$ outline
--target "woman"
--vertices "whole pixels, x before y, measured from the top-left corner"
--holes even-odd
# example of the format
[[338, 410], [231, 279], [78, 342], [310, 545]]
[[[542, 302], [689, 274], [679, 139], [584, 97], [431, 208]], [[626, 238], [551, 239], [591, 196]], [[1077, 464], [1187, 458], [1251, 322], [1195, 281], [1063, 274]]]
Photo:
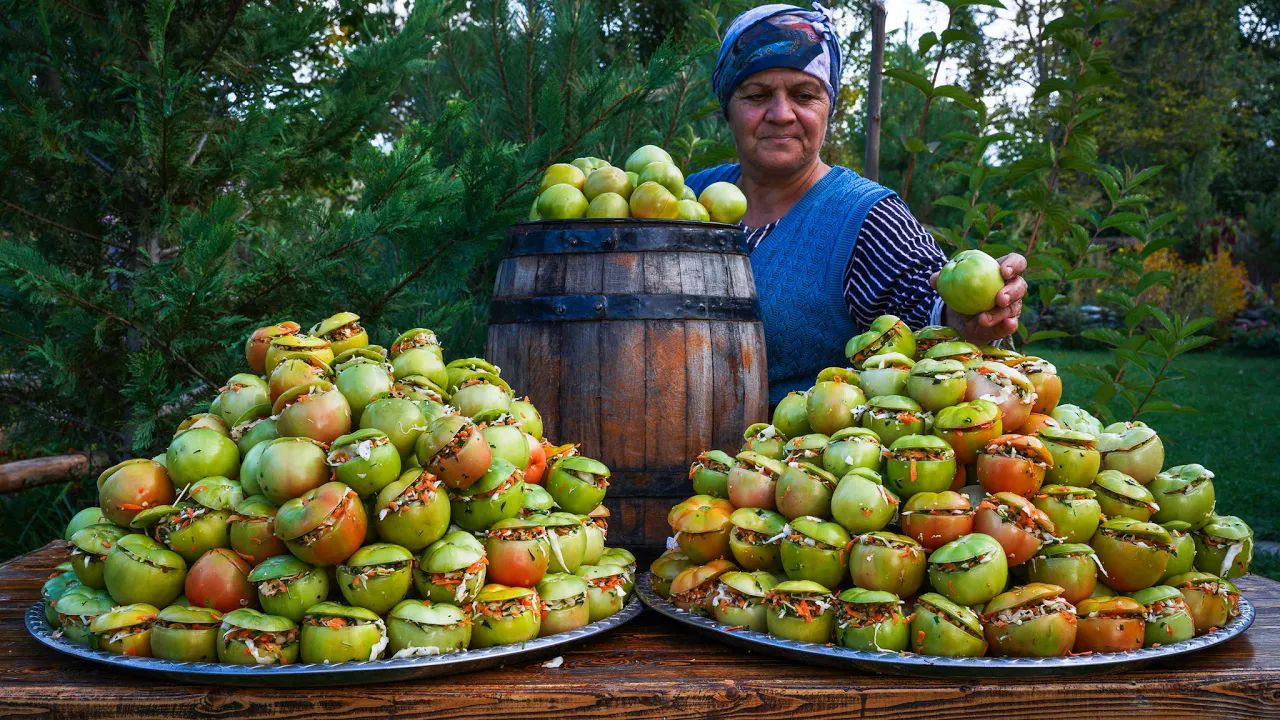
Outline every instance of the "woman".
[[776, 3], [747, 11], [733, 21], [722, 44], [712, 82], [733, 135], [740, 162], [717, 166], [690, 176], [686, 182], [697, 194], [714, 181], [734, 182], [746, 195], [749, 208], [744, 218], [766, 336], [771, 405], [792, 390], [808, 388], [820, 370], [843, 356], [844, 343], [882, 313], [897, 315], [913, 328], [942, 324], [955, 328], [967, 341], [987, 345], [1015, 331], [1027, 286], [1021, 275], [1027, 266], [1023, 256], [1012, 254], [999, 259], [1007, 283], [997, 296], [995, 309], [975, 316], [964, 316], [944, 306], [934, 287], [946, 256], [896, 193], [848, 169], [823, 163], [820, 152], [835, 105], [840, 75], [840, 53], [827, 16], [815, 2], [816, 12]]

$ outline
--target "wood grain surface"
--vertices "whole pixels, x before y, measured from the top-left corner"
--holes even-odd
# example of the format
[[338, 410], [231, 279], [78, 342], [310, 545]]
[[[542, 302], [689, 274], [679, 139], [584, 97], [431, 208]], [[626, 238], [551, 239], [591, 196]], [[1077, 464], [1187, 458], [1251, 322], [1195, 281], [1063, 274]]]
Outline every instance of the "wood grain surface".
[[1197, 654], [1129, 672], [1024, 682], [1015, 680], [957, 681], [890, 677], [800, 666], [721, 645], [651, 612], [601, 638], [565, 652], [563, 665], [552, 670], [534, 662], [449, 678], [427, 679], [402, 684], [300, 689], [240, 689], [186, 685], [135, 677], [58, 655], [31, 639], [22, 623], [23, 612], [39, 598], [39, 586], [67, 550], [60, 541], [0, 566], [0, 717], [317, 718], [566, 718], [705, 718], [744, 717], [790, 720], [844, 717], [887, 717], [903, 720], [1058, 718], [1195, 718], [1199, 720], [1263, 720], [1280, 717], [1280, 584], [1257, 577], [1242, 578], [1238, 584], [1259, 612], [1254, 626], [1243, 636]]
[[[489, 325], [486, 357], [502, 368], [502, 376], [543, 411], [545, 433], [554, 443], [580, 442], [583, 454], [603, 461], [613, 471], [608, 506], [616, 516], [638, 518], [639, 522], [615, 523], [612, 543], [660, 548], [670, 531], [665, 522], [666, 510], [689, 494], [688, 465], [704, 450], [719, 449], [736, 453], [747, 425], [768, 419], [764, 332], [759, 320], [673, 318], [669, 319], [581, 319], [570, 321], [506, 322]], [[672, 296], [755, 299], [756, 290], [747, 255], [709, 252], [647, 250], [643, 252], [569, 252], [509, 256], [501, 262], [495, 281], [494, 300], [512, 303], [561, 295]], [[518, 226], [518, 232], [548, 232], [543, 229]]]

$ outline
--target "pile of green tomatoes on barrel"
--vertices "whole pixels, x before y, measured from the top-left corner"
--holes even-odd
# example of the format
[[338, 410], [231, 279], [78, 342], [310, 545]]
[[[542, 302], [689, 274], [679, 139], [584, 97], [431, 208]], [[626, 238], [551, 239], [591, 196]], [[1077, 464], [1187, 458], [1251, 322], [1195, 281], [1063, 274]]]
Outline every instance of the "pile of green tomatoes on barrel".
[[341, 662], [437, 655], [526, 641], [579, 628], [619, 612], [634, 583], [635, 558], [625, 550], [605, 547], [609, 511], [602, 505], [611, 471], [603, 464], [544, 438], [542, 417], [527, 398], [518, 398], [495, 366], [479, 357], [445, 361], [440, 341], [430, 329], [408, 329], [386, 348], [371, 343], [356, 314], [334, 314], [303, 333], [298, 323], [286, 322], [255, 329], [244, 346], [249, 371], [229, 377], [207, 410], [182, 421], [163, 455], [126, 460], [102, 472], [97, 481], [99, 505], [78, 512], [65, 530], [71, 556], [42, 588], [46, 617], [65, 640], [112, 653], [182, 661], [261, 665]]
[[952, 328], [931, 326], [912, 331], [895, 316], [882, 316], [845, 346], [849, 366], [825, 368], [808, 391], [790, 393], [776, 405], [771, 422], [749, 426], [736, 456], [715, 449], [700, 454], [688, 472], [696, 494], [669, 510], [670, 547], [651, 567], [654, 590], [677, 606], [735, 628], [767, 633], [775, 637], [865, 650], [959, 657], [999, 656], [1042, 657], [1119, 652], [1170, 645], [1222, 627], [1238, 614], [1239, 592], [1231, 580], [1247, 573], [1253, 550], [1253, 532], [1240, 518], [1215, 514], [1214, 473], [1198, 464], [1164, 467], [1164, 447], [1157, 431], [1138, 421], [1105, 425], [1081, 407], [1060, 403], [1064, 386], [1055, 366], [1041, 358], [963, 342]]

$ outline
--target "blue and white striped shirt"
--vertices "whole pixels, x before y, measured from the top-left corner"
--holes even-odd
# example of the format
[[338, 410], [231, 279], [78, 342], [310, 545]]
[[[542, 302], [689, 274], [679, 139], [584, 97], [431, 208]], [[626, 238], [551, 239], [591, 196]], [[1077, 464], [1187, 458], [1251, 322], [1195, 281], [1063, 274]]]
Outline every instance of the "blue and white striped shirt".
[[[911, 329], [942, 324], [942, 300], [929, 284], [929, 276], [945, 264], [946, 257], [932, 236], [914, 216], [904, 201], [894, 194], [875, 204], [865, 218], [844, 273], [844, 302], [850, 318], [861, 328], [867, 328], [876, 317], [886, 314], [898, 315]], [[754, 251], [778, 225], [776, 221], [763, 226], [746, 228], [748, 253]]]

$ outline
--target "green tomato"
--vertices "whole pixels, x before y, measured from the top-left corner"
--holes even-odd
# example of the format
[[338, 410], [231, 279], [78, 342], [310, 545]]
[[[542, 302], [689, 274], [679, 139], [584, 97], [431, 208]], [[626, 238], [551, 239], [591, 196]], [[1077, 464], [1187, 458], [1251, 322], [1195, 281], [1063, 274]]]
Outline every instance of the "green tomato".
[[995, 308], [996, 296], [1005, 284], [998, 261], [981, 250], [972, 249], [960, 252], [944, 265], [937, 280], [937, 288], [946, 305], [958, 312], [967, 315], [975, 315]]
[[261, 607], [268, 614], [285, 618], [298, 623], [310, 607], [324, 600], [329, 595], [330, 587], [329, 574], [322, 568], [317, 568], [289, 555], [281, 555], [267, 559], [253, 568], [248, 577], [255, 586]]
[[826, 587], [816, 582], [804, 580], [789, 580], [778, 584], [765, 594], [765, 603], [768, 607], [767, 618], [767, 627], [769, 634], [784, 639], [822, 644], [831, 641], [835, 625], [835, 614], [832, 604], [834, 599]]
[[584, 217], [588, 208], [588, 202], [580, 190], [572, 185], [561, 183], [552, 185], [541, 192], [537, 199], [536, 208], [541, 219], [572, 219]]
[[840, 594], [837, 601], [837, 618], [835, 632], [836, 644], [857, 650], [901, 652], [907, 649], [909, 641], [909, 620], [901, 610], [902, 601], [892, 593], [855, 587], [847, 590]]
[[142, 603], [164, 608], [182, 593], [187, 571], [187, 564], [179, 554], [169, 550], [151, 538], [140, 534], [131, 534], [123, 537], [116, 542], [106, 557], [103, 576], [107, 590], [115, 601], [124, 604]]
[[490, 584], [485, 586], [468, 608], [472, 618], [471, 648], [483, 648], [499, 645], [526, 642], [539, 636], [541, 620], [541, 604], [535, 589], [511, 587], [498, 584]]
[[300, 635], [300, 656], [303, 663], [329, 663], [377, 660], [388, 643], [385, 624], [377, 614], [365, 608], [344, 606], [334, 602], [322, 602], [309, 609], [303, 619]]
[[151, 650], [154, 657], [165, 660], [192, 662], [217, 662], [217, 638], [223, 614], [211, 608], [200, 608], [175, 605], [170, 605], [159, 612], [151, 632]]
[[462, 609], [452, 604], [411, 599], [403, 601], [393, 608], [387, 618], [388, 652], [390, 657], [444, 654], [465, 651], [471, 639], [471, 625]]
[[726, 182], [716, 182], [708, 186], [699, 196], [698, 201], [707, 208], [711, 220], [722, 223], [737, 224], [745, 214], [747, 209], [747, 199], [740, 189], [736, 185]]
[[771, 424], [787, 437], [796, 437], [810, 433], [811, 429], [809, 425], [807, 411], [807, 397], [806, 393], [795, 391], [789, 393], [781, 400], [775, 408]]
[[839, 482], [832, 496], [831, 512], [835, 520], [848, 531], [855, 534], [881, 530], [891, 521], [899, 504], [899, 498], [882, 486], [878, 473], [860, 468], [847, 473]]
[[662, 148], [654, 145], [644, 145], [634, 151], [629, 155], [624, 164], [624, 170], [628, 173], [639, 173], [652, 163], [659, 162], [674, 163], [672, 156]]
[[645, 166], [640, 172], [640, 178], [641, 184], [648, 182], [654, 182], [662, 186], [678, 198], [683, 194], [684, 181], [683, 174], [672, 162], [655, 161]]
[[1005, 552], [1000, 543], [990, 536], [979, 533], [973, 533], [946, 544], [934, 551], [928, 558], [928, 578], [933, 589], [955, 603], [968, 606], [985, 603], [1003, 591], [1008, 579], [1008, 566]]
[[1144, 637], [1144, 647], [1153, 647], [1175, 643], [1195, 637], [1195, 625], [1187, 604], [1181, 593], [1176, 588], [1166, 585], [1159, 585], [1132, 593], [1133, 599], [1147, 607], [1148, 614]]
[[916, 654], [955, 657], [979, 657], [985, 654], [988, 647], [977, 614], [969, 608], [955, 603], [938, 593], [925, 593], [920, 596], [916, 603], [910, 627], [911, 648]]
[[855, 586], [868, 590], [888, 592], [898, 597], [907, 597], [915, 594], [923, 583], [926, 569], [926, 555], [924, 549], [912, 538], [888, 532], [871, 532], [855, 536], [848, 556], [850, 575]]

